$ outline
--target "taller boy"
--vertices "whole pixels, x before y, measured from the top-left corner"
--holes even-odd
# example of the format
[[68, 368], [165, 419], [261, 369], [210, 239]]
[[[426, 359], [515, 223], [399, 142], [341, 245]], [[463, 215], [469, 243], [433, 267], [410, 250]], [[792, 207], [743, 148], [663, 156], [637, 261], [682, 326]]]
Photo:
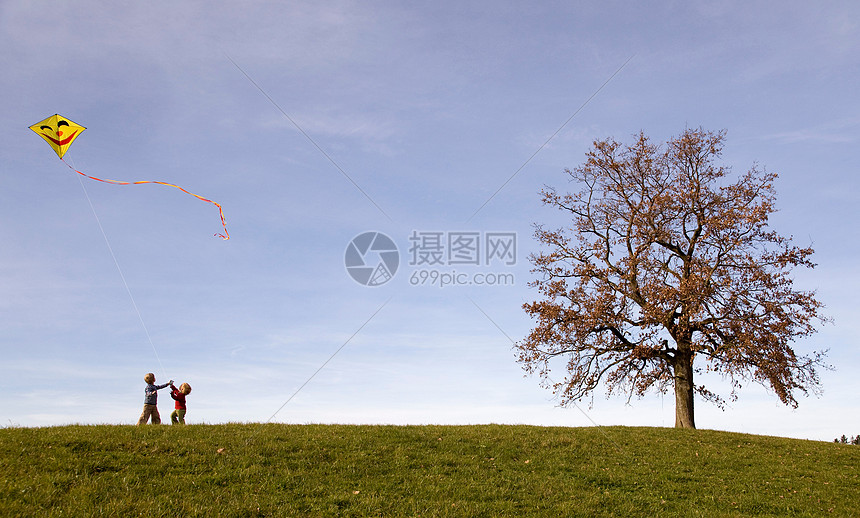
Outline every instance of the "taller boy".
[[151, 417], [152, 424], [161, 424], [160, 415], [157, 408], [157, 391], [172, 384], [173, 380], [161, 385], [155, 385], [155, 375], [152, 373], [147, 373], [143, 380], [148, 384], [145, 388], [145, 399], [142, 413], [137, 424], [140, 425], [146, 424]]

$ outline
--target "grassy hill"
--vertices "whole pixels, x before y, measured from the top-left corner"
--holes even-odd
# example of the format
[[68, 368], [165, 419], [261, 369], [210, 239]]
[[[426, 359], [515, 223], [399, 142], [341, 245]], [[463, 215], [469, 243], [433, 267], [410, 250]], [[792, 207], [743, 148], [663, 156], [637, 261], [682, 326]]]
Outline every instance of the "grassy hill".
[[0, 516], [506, 516], [860, 516], [860, 450], [858, 446], [700, 430], [612, 427], [590, 428], [547, 428], [527, 426], [385, 426], [231, 424], [175, 426], [77, 426], [0, 429]]

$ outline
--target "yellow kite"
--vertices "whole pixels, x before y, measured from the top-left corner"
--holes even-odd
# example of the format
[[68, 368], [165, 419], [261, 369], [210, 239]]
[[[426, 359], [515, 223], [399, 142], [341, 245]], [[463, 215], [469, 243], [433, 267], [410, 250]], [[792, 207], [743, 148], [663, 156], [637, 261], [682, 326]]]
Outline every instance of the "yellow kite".
[[90, 179], [117, 185], [133, 185], [151, 183], [174, 187], [205, 202], [215, 205], [218, 209], [224, 231], [224, 234], [216, 233], [215, 235], [225, 240], [230, 238], [226, 228], [226, 224], [221, 204], [190, 192], [179, 186], [165, 182], [148, 180], [131, 182], [97, 178], [81, 172], [64, 161], [63, 157], [70, 145], [86, 128], [75, 123], [65, 117], [55, 114], [31, 126], [30, 129], [37, 133], [49, 144], [66, 166], [81, 175]]
[[55, 114], [31, 126], [30, 129], [37, 133], [48, 143], [61, 159], [68, 149], [71, 144], [86, 128], [77, 124], [65, 117]]

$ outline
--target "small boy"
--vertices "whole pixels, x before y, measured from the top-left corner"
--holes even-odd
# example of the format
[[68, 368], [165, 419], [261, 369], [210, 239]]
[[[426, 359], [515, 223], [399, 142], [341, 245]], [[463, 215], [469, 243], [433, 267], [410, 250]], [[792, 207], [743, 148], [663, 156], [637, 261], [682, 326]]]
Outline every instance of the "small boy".
[[147, 384], [145, 391], [145, 399], [142, 413], [137, 424], [140, 425], [146, 424], [150, 417], [152, 424], [161, 424], [160, 416], [157, 407], [157, 391], [173, 384], [173, 379], [167, 383], [162, 385], [155, 385], [155, 375], [152, 373], [147, 373], [143, 379]]
[[171, 379], [170, 386], [172, 390], [171, 397], [176, 401], [174, 410], [171, 414], [171, 424], [185, 424], [186, 406], [186, 396], [191, 393], [191, 386], [187, 383], [182, 383], [178, 389], [173, 384]]

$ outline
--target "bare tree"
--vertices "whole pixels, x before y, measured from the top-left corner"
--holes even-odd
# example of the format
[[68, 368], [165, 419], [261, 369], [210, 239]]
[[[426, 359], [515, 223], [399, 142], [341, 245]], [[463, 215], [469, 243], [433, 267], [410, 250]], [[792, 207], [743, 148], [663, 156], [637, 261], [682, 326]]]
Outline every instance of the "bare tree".
[[[753, 167], [733, 183], [729, 183], [730, 168], [718, 164], [726, 133], [688, 129], [662, 146], [655, 145], [641, 132], [633, 145], [625, 146], [611, 139], [596, 141], [582, 165], [566, 172], [581, 191], [563, 195], [548, 187], [541, 191], [543, 202], [571, 216], [571, 227], [549, 230], [538, 224], [534, 235], [549, 251], [530, 255], [534, 272], [541, 276], [530, 285], [537, 288], [543, 299], [523, 305], [537, 324], [526, 338], [517, 343], [518, 360], [529, 373], [539, 375], [565, 405], [585, 397], [603, 384], [609, 393], [619, 390], [641, 397], [652, 387], [664, 393], [674, 386], [677, 427], [694, 428], [694, 393], [723, 407], [726, 400], [694, 382], [694, 372], [713, 371], [732, 381], [730, 398], [734, 399], [742, 381], [753, 380], [771, 388], [782, 403], [797, 407], [796, 392], [818, 391], [820, 384], [816, 368], [827, 368], [822, 361], [826, 351], [798, 357], [790, 343], [813, 334], [827, 319], [819, 313], [823, 307], [812, 292], [796, 290], [788, 273], [796, 266], [812, 268], [812, 248], [795, 247], [790, 240], [768, 228], [768, 218], [775, 210], [774, 174]], [[563, 361], [564, 380], [554, 382], [550, 374]]]

